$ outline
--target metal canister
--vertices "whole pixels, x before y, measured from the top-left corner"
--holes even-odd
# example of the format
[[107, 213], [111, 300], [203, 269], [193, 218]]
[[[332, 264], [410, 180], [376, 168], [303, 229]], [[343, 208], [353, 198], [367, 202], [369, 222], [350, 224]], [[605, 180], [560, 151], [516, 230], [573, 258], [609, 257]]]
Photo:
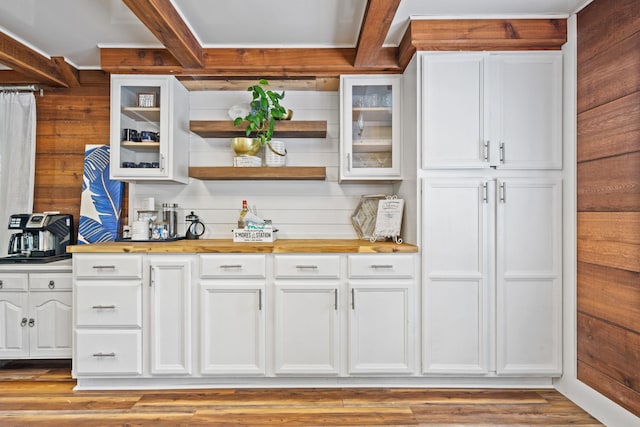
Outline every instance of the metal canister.
[[162, 204], [163, 212], [163, 222], [167, 223], [168, 229], [168, 237], [173, 238], [177, 237], [177, 211], [178, 205], [174, 203], [175, 204], [167, 203]]

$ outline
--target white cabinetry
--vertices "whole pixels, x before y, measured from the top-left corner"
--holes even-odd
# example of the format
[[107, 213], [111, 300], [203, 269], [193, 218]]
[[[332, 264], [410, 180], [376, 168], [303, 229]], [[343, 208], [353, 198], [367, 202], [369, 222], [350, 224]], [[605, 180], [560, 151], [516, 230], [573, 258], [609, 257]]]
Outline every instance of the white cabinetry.
[[130, 254], [74, 254], [73, 262], [74, 270], [74, 340], [73, 372], [75, 376], [137, 376], [142, 374], [142, 256]]
[[347, 75], [340, 78], [340, 103], [341, 125], [340, 148], [340, 180], [385, 180], [402, 178], [401, 164], [402, 160], [401, 131], [400, 123], [401, 111], [401, 76], [381, 75]]
[[175, 374], [186, 375], [192, 373], [192, 349], [191, 332], [192, 316], [191, 311], [192, 263], [193, 257], [173, 254], [171, 255], [156, 255], [148, 256], [147, 260], [150, 272], [149, 293], [149, 323], [150, 371], [151, 375], [166, 374]]
[[428, 53], [422, 55], [423, 145], [422, 167], [426, 169], [461, 168], [482, 168], [495, 167], [507, 169], [562, 169], [562, 52], [484, 52]]
[[349, 313], [349, 374], [411, 374], [414, 368], [413, 358], [414, 334], [414, 306], [415, 268], [414, 257], [410, 255], [349, 255], [348, 260], [350, 302]]
[[274, 301], [274, 329], [275, 374], [310, 374], [337, 375], [340, 371], [340, 319], [339, 310], [341, 310], [340, 257], [336, 255], [276, 255], [274, 259], [275, 267]]
[[200, 354], [202, 374], [239, 375], [265, 375], [265, 301], [266, 255], [199, 255], [200, 274], [199, 291], [200, 321]]
[[428, 373], [484, 374], [494, 371], [500, 374], [529, 375], [555, 375], [560, 373], [561, 329], [561, 180], [548, 178], [462, 178], [425, 178], [423, 196], [423, 243], [426, 248], [423, 257], [423, 329], [424, 333], [423, 372]]
[[66, 272], [12, 272], [0, 271], [0, 317], [2, 321], [0, 328], [0, 359], [27, 358], [70, 358], [72, 345], [71, 271]]
[[[174, 76], [148, 75], [113, 75], [111, 79], [111, 135], [110, 139], [111, 157], [110, 175], [112, 179], [128, 181], [171, 181], [188, 183], [189, 99], [188, 91]], [[131, 134], [124, 129], [136, 131], [137, 136]]]

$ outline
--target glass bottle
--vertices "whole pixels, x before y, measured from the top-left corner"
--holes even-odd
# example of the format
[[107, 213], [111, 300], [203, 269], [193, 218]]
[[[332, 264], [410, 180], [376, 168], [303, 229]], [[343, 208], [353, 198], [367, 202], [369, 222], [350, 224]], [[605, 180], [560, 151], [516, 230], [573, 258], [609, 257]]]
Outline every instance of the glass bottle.
[[244, 229], [246, 225], [245, 222], [245, 217], [248, 211], [247, 201], [243, 199], [242, 204], [242, 209], [240, 212], [238, 220], [237, 228], [242, 229]]

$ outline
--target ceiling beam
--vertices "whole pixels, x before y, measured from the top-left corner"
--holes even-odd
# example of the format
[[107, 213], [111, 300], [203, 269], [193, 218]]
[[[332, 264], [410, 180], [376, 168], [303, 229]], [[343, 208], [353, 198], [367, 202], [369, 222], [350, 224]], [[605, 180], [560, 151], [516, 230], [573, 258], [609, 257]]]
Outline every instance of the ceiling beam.
[[367, 67], [353, 67], [356, 52], [354, 48], [226, 48], [217, 48], [203, 49], [204, 65], [200, 68], [184, 68], [166, 49], [147, 49], [101, 48], [101, 68], [106, 72], [123, 74], [130, 73], [170, 74], [186, 76], [242, 76], [247, 77], [278, 76], [282, 77], [295, 76], [335, 76], [341, 74], [372, 73], [402, 73], [396, 62], [397, 48], [383, 48], [379, 51], [375, 64]]
[[375, 64], [379, 52], [382, 47], [401, 0], [368, 0], [357, 44], [354, 65], [356, 67], [369, 67]]
[[201, 45], [184, 21], [173, 5], [171, 0], [122, 0], [128, 7], [168, 50], [183, 67], [190, 68], [198, 68], [203, 66], [203, 53]]
[[13, 70], [38, 81], [52, 86], [63, 87], [70, 87], [74, 81], [68, 81], [61, 71], [61, 67], [64, 67], [64, 73], [77, 74], [77, 70], [60, 57], [56, 60], [50, 59], [5, 34], [0, 32], [0, 62]]
[[440, 20], [411, 20], [398, 49], [398, 64], [404, 69], [416, 51], [503, 50], [558, 50], [567, 40], [567, 24], [566, 19], [444, 19]]

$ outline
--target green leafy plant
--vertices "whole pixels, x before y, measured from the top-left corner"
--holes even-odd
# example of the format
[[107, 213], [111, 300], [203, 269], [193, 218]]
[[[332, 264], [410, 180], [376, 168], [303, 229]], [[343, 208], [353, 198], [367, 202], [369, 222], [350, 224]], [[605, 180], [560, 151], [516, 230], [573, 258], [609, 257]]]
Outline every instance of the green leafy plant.
[[275, 121], [285, 118], [288, 110], [279, 103], [286, 96], [284, 91], [280, 93], [264, 89], [268, 84], [267, 79], [260, 79], [256, 85], [250, 86], [247, 90], [251, 92], [253, 98], [250, 103], [251, 111], [244, 117], [238, 117], [234, 119], [234, 125], [239, 126], [243, 121], [247, 122], [245, 132], [248, 137], [255, 132], [256, 139], [259, 139], [262, 146], [271, 140], [274, 131]]

